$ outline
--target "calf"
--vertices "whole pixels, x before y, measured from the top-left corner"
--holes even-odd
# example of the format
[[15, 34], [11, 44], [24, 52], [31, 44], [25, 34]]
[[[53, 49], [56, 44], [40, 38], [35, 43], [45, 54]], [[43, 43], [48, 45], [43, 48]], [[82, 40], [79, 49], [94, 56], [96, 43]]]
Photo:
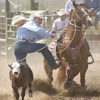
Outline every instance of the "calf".
[[15, 62], [15, 63], [8, 65], [11, 69], [9, 73], [9, 76], [12, 83], [13, 92], [16, 99], [17, 100], [19, 100], [19, 95], [18, 90], [21, 86], [22, 87], [22, 91], [21, 94], [22, 100], [24, 100], [25, 92], [28, 84], [29, 90], [29, 97], [33, 96], [32, 95], [32, 89], [33, 75], [32, 71], [29, 66], [25, 63], [21, 63]]

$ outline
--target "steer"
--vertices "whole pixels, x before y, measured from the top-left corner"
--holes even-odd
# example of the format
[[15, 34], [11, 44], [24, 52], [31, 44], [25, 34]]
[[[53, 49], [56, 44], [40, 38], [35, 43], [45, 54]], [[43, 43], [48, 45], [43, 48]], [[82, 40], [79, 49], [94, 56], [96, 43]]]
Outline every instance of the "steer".
[[9, 77], [12, 83], [12, 85], [14, 96], [16, 99], [17, 100], [19, 100], [19, 95], [18, 90], [21, 86], [22, 87], [22, 91], [21, 94], [22, 100], [24, 100], [25, 92], [28, 84], [29, 90], [29, 97], [32, 97], [32, 89], [33, 75], [32, 71], [29, 66], [25, 63], [20, 63], [22, 62], [18, 63], [20, 62], [16, 62], [12, 64], [7, 65], [11, 68], [11, 69], [9, 73]]

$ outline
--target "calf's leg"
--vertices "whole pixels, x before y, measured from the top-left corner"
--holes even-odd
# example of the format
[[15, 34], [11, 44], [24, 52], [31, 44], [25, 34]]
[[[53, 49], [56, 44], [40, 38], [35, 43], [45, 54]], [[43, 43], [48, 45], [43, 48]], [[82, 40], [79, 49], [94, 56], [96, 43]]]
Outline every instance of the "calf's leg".
[[14, 96], [16, 99], [17, 100], [19, 100], [19, 96], [18, 89], [12, 85]]
[[30, 82], [28, 83], [29, 91], [29, 97], [32, 97], [32, 82]]
[[23, 87], [22, 90], [21, 97], [22, 95], [22, 100], [24, 100], [25, 93], [27, 86], [27, 85]]

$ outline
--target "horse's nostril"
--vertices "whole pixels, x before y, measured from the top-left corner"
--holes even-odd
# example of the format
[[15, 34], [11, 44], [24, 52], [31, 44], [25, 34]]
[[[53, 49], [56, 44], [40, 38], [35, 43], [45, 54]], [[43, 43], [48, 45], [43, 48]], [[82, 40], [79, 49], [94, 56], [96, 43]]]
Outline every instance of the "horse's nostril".
[[15, 75], [19, 74], [17, 73], [19, 72], [14, 72]]

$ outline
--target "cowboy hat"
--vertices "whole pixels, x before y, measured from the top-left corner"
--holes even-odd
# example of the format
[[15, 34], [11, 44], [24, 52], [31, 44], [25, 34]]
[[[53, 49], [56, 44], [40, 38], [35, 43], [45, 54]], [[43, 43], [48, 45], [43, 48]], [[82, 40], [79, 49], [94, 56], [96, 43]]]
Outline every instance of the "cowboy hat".
[[67, 14], [68, 12], [63, 9], [60, 9], [60, 11], [56, 13], [59, 15], [60, 16]]
[[30, 19], [36, 18], [45, 19], [43, 13], [41, 12], [36, 12], [34, 15], [34, 13], [30, 15]]
[[81, 4], [85, 2], [85, 0], [74, 0], [76, 4]]
[[11, 24], [14, 25], [18, 22], [22, 20], [25, 20], [25, 17], [21, 15], [17, 15], [13, 17]]

